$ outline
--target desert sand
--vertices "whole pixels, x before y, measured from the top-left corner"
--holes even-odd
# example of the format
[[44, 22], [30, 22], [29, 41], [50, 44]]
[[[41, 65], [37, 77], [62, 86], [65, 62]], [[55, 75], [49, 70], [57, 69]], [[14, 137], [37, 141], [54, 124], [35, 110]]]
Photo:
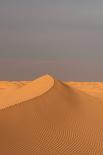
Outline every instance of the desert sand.
[[56, 79], [48, 75], [47, 75], [32, 81], [11, 82], [3, 81], [0, 82], [0, 155], [103, 155], [103, 92], [103, 83], [97, 82], [63, 82]]

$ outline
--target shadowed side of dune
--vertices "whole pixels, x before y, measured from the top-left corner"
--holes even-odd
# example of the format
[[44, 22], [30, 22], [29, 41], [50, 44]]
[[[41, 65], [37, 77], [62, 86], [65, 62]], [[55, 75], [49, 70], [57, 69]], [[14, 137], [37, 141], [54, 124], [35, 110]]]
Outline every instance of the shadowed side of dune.
[[[84, 155], [82, 154], [89, 155], [102, 155], [103, 141], [102, 142], [103, 136], [102, 123], [103, 119], [101, 110], [101, 106], [97, 104], [99, 101], [85, 94], [65, 85], [62, 82], [55, 80], [54, 86], [50, 90], [38, 97], [2, 110], [0, 112], [0, 154], [7, 155], [30, 155], [44, 155], [48, 154], [53, 155], [59, 154], [64, 155]], [[100, 121], [99, 123], [98, 118]]]

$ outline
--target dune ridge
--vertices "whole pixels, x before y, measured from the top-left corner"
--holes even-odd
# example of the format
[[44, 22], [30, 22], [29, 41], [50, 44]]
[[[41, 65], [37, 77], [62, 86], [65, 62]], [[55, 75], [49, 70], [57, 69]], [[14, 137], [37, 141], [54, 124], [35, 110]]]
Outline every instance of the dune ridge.
[[[47, 91], [42, 91], [39, 96], [35, 96], [31, 99], [19, 103], [0, 110], [0, 154], [7, 155], [59, 155], [57, 154], [64, 155], [102, 155], [103, 153], [103, 111], [103, 103], [99, 99], [92, 96], [82, 91], [64, 83], [50, 76], [43, 81], [51, 85], [45, 89]], [[48, 83], [48, 78], [52, 82]], [[42, 87], [44, 88], [45, 83]]]

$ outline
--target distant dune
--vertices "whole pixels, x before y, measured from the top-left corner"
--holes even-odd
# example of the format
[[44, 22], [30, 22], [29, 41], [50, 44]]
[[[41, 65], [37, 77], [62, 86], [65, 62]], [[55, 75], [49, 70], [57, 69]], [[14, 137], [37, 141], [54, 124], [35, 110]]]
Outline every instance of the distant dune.
[[103, 155], [103, 94], [103, 83], [81, 83], [71, 82], [65, 83], [58, 80], [48, 75], [47, 75], [33, 81], [9, 82], [1, 81], [0, 84], [0, 155]]

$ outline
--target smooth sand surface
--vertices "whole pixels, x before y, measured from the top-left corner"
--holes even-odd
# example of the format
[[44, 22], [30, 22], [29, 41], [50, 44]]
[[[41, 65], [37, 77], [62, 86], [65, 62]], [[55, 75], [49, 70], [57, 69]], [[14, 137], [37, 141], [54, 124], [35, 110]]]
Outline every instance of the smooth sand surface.
[[37, 79], [37, 80], [25, 82], [1, 82], [0, 85], [0, 109], [5, 108], [11, 106], [15, 104], [21, 103], [21, 102], [29, 100], [35, 97], [39, 96], [44, 93], [48, 91], [54, 84], [54, 82], [53, 78], [52, 78], [48, 75], [42, 77]]
[[0, 155], [103, 155], [103, 110], [102, 83], [72, 83], [74, 82], [65, 83], [55, 79], [48, 75], [46, 75], [36, 80], [27, 82], [0, 82]]

